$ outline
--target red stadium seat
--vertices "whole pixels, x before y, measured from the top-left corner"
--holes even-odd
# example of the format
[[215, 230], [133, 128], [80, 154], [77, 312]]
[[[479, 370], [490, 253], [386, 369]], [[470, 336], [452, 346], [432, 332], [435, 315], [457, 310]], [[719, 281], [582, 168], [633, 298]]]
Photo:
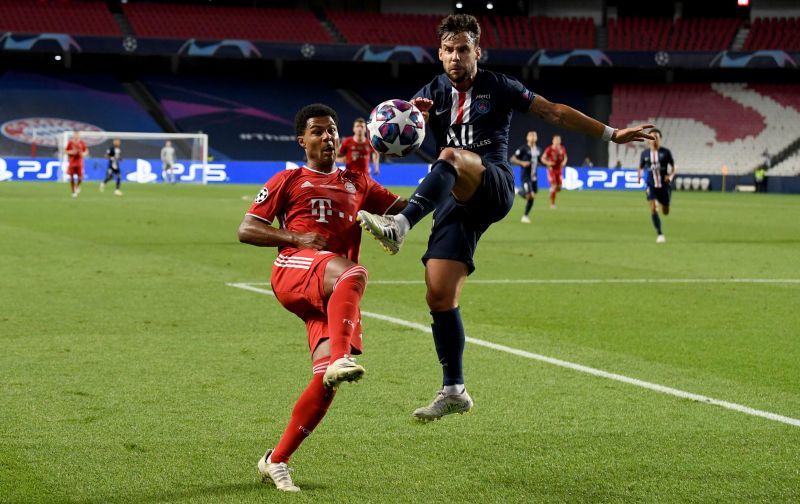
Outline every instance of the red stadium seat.
[[36, 2], [12, 0], [0, 0], [0, 32], [7, 31], [25, 33], [42, 33], [47, 32], [77, 35], [119, 36], [123, 34], [103, 1], [83, 1], [79, 3], [70, 3], [66, 1], [48, 0], [40, 0]]

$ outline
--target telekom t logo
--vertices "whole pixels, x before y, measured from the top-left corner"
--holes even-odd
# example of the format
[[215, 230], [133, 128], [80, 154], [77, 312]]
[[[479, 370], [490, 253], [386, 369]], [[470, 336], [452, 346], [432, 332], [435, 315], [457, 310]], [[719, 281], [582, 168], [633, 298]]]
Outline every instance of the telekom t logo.
[[316, 222], [328, 222], [326, 216], [332, 215], [332, 204], [330, 199], [320, 198], [311, 198], [312, 215], [319, 216]]

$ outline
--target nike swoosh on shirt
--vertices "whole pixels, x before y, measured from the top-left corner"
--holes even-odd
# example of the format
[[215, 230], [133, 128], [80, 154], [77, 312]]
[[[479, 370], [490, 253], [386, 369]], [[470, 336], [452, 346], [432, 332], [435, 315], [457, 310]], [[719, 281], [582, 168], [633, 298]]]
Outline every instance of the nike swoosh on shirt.
[[450, 111], [450, 109], [447, 109], [443, 110], [436, 110], [434, 114], [438, 116]]

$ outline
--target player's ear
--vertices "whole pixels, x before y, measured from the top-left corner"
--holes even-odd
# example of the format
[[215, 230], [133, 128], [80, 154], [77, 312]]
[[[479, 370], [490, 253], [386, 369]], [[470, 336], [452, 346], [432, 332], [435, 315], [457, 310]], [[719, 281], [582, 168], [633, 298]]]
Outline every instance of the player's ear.
[[298, 136], [297, 139], [298, 143], [301, 147], [305, 149], [305, 141], [304, 136]]
[[476, 46], [475, 49], [476, 55], [476, 59], [480, 60], [481, 56], [481, 48], [480, 46]]
[[439, 60], [443, 62], [444, 60], [444, 54], [440, 44], [438, 51], [438, 56]]

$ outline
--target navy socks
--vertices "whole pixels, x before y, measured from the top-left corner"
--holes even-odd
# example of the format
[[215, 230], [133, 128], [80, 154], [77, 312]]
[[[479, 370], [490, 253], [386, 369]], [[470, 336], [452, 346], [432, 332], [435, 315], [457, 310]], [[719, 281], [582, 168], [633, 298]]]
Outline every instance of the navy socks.
[[440, 159], [433, 164], [430, 173], [425, 177], [409, 199], [408, 205], [401, 213], [409, 222], [412, 227], [423, 218], [437, 208], [450, 194], [456, 182], [457, 174], [455, 167], [448, 162]]
[[524, 215], [528, 216], [534, 204], [534, 200], [532, 199], [528, 200], [527, 200], [525, 208]]
[[431, 312], [433, 319], [432, 330], [436, 351], [443, 370], [443, 386], [460, 384], [464, 383], [462, 362], [463, 352], [465, 344], [465, 334], [459, 308], [442, 312]]
[[652, 213], [651, 216], [653, 224], [657, 231], [660, 236], [662, 233], [661, 225], [661, 221], [659, 216], [658, 213]]

